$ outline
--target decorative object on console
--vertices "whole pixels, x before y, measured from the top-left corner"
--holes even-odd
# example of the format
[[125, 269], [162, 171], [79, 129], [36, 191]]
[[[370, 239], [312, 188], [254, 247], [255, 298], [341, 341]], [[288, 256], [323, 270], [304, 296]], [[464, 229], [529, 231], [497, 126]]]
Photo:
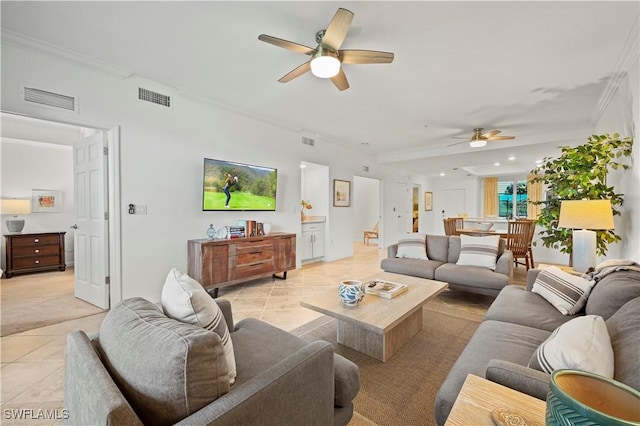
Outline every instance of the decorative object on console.
[[349, 181], [334, 179], [334, 186], [333, 207], [350, 207], [350, 199], [351, 191], [350, 193], [351, 182]]
[[25, 224], [25, 219], [19, 219], [17, 215], [25, 215], [31, 213], [31, 202], [27, 199], [12, 199], [2, 199], [0, 202], [0, 214], [5, 215], [14, 215], [5, 221], [8, 232], [13, 233], [21, 233]]
[[363, 286], [361, 281], [353, 280], [345, 280], [340, 283], [338, 289], [339, 297], [342, 302], [347, 305], [352, 306], [356, 305], [362, 300], [364, 295], [364, 291]]
[[305, 210], [309, 210], [313, 208], [313, 207], [308, 201], [302, 200], [301, 201], [301, 220], [304, 220], [306, 216]]
[[46, 190], [32, 189], [32, 212], [62, 212], [62, 195], [61, 191], [53, 190]]
[[613, 215], [610, 200], [564, 200], [561, 204], [558, 226], [565, 228], [572, 228], [573, 248], [573, 269], [579, 272], [586, 272], [591, 268], [596, 266], [597, 255], [596, 251], [597, 245], [596, 230], [609, 230], [614, 228]]
[[217, 237], [217, 231], [213, 226], [213, 224], [210, 224], [208, 229], [207, 230], [207, 234], [208, 238], [212, 239], [216, 239]]
[[[547, 196], [538, 201], [529, 201], [533, 206], [542, 206], [535, 224], [542, 228], [538, 235], [542, 245], [568, 254], [572, 253], [571, 229], [561, 227], [558, 223], [561, 201], [568, 200], [597, 199], [610, 200], [614, 216], [619, 215], [624, 195], [616, 192], [614, 187], [606, 178], [611, 169], [623, 172], [630, 167], [633, 142], [633, 137], [621, 138], [619, 134], [591, 135], [585, 144], [574, 147], [566, 146], [560, 147], [561, 155], [556, 158], [545, 158], [543, 163], [531, 172], [530, 183], [542, 183], [547, 189]], [[612, 229], [597, 231], [597, 252], [599, 256], [605, 256], [607, 252], [607, 245], [622, 240]]]
[[269, 235], [271, 232], [272, 226], [270, 222], [263, 222], [262, 227], [263, 225], [263, 230], [264, 234], [262, 235]]
[[550, 388], [547, 396], [546, 411], [546, 426], [575, 425], [599, 425], [603, 426], [624, 425], [637, 425], [640, 421], [640, 392], [618, 381], [587, 372], [574, 370], [556, 370], [551, 375]]

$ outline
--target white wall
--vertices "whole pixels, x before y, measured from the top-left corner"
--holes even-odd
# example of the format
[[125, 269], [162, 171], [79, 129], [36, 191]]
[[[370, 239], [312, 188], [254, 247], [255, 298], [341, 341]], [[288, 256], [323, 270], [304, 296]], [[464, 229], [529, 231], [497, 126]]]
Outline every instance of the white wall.
[[[73, 175], [73, 152], [71, 147], [58, 145], [21, 141], [5, 138], [0, 142], [1, 158], [0, 182], [2, 182], [1, 193], [3, 197], [14, 198], [31, 198], [33, 189], [57, 190], [62, 192], [62, 211], [49, 213], [34, 212], [20, 217], [26, 220], [22, 233], [52, 232], [65, 232], [65, 261], [68, 265], [73, 264], [73, 229], [69, 229], [75, 220], [75, 209]], [[4, 252], [5, 242], [3, 238], [2, 243], [2, 267], [6, 266]], [[10, 216], [2, 215], [2, 229], [6, 232], [4, 221]]]
[[481, 215], [480, 206], [480, 194], [481, 178], [474, 176], [444, 176], [431, 180], [431, 185], [426, 187], [425, 191], [433, 191], [433, 210], [426, 215], [426, 233], [431, 234], [444, 235], [443, 219], [441, 211], [443, 210], [444, 202], [444, 195], [443, 191], [454, 189], [465, 189], [465, 209], [469, 217], [478, 217]]
[[[122, 297], [142, 296], [157, 302], [166, 275], [172, 266], [187, 270], [187, 240], [204, 237], [210, 222], [217, 226], [235, 223], [240, 218], [272, 223], [273, 230], [300, 233], [301, 160], [330, 165], [330, 179], [353, 180], [354, 172], [362, 170], [363, 165], [370, 166], [370, 176], [386, 182], [395, 181], [400, 173], [397, 169], [376, 164], [373, 156], [349, 150], [318, 137], [315, 148], [302, 144], [299, 131], [268, 123], [177, 92], [171, 88], [135, 77], [125, 78], [41, 53], [2, 44], [2, 110], [48, 119], [101, 128], [120, 127], [120, 171], [122, 262]], [[238, 161], [278, 168], [277, 212], [201, 212], [201, 182], [204, 157]], [[327, 261], [351, 256], [353, 252], [353, 209], [328, 206], [327, 216], [331, 225], [326, 243]], [[80, 108], [78, 114], [28, 105], [19, 99], [19, 89], [21, 81], [42, 89], [77, 96]], [[139, 82], [144, 87], [172, 95], [172, 109], [137, 101], [137, 90]], [[126, 208], [129, 203], [147, 205], [148, 215], [129, 215]], [[425, 181], [420, 177], [410, 177], [411, 182]], [[388, 242], [398, 238], [395, 234], [388, 234]]]
[[[614, 217], [615, 232], [623, 238], [620, 243], [610, 245], [607, 254], [606, 258], [625, 258], [640, 261], [640, 124], [638, 120], [640, 113], [639, 85], [640, 77], [638, 56], [621, 83], [599, 122], [597, 126], [597, 134], [618, 133], [623, 137], [631, 136], [635, 138], [632, 157], [633, 167], [626, 170], [613, 171], [609, 176], [608, 184], [614, 186], [616, 192], [624, 194], [624, 201], [621, 209], [622, 215]], [[622, 161], [631, 162], [627, 159]]]

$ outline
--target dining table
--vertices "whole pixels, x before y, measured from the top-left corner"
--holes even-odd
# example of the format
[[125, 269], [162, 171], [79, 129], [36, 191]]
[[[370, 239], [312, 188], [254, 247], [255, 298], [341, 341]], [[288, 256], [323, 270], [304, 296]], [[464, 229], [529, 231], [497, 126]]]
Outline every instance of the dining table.
[[507, 230], [493, 230], [495, 229], [484, 230], [468, 228], [462, 228], [464, 229], [456, 228], [456, 235], [460, 235], [465, 234], [463, 235], [483, 236], [498, 235], [502, 238], [506, 239], [508, 234]]

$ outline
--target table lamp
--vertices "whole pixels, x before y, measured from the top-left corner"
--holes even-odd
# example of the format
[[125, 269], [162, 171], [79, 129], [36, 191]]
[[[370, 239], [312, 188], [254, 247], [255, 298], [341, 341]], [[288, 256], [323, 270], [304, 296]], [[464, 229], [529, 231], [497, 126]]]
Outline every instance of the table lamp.
[[601, 199], [599, 200], [566, 200], [561, 202], [560, 214], [558, 226], [560, 227], [573, 229], [572, 233], [573, 237], [573, 269], [578, 272], [586, 272], [592, 267], [596, 267], [596, 232], [593, 230], [608, 230], [614, 228], [613, 216], [611, 204], [610, 200]]
[[5, 222], [7, 230], [11, 233], [19, 233], [23, 230], [25, 223], [25, 219], [18, 219], [18, 215], [31, 214], [31, 201], [27, 199], [2, 199], [0, 202], [0, 214], [14, 215]]

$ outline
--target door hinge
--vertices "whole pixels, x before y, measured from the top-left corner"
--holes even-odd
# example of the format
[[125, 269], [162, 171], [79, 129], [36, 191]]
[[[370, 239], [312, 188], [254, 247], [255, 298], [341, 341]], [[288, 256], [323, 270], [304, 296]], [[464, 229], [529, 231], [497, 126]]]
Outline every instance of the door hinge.
[[103, 153], [105, 156], [108, 155], [108, 147], [103, 147]]
[[109, 212], [104, 212], [104, 218], [105, 220], [109, 220]]
[[105, 279], [105, 283], [106, 285], [110, 285], [110, 276], [106, 276]]

